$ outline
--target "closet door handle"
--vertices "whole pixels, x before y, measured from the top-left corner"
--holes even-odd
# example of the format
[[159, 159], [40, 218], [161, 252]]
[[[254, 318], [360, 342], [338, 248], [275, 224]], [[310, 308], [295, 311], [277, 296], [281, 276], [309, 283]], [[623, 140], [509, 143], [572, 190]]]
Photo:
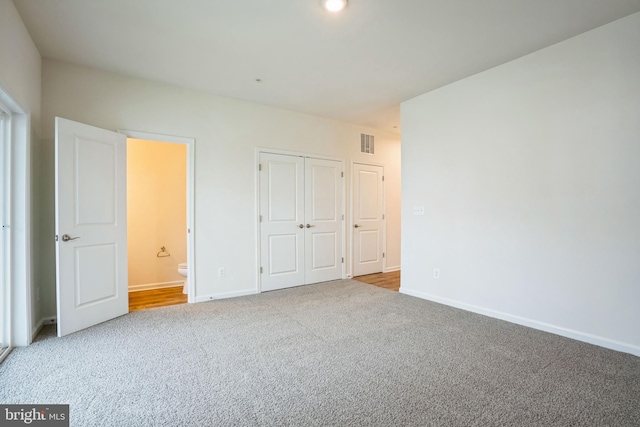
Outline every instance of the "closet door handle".
[[298, 226], [300, 229], [304, 228], [304, 225], [303, 224], [299, 224]]
[[354, 223], [354, 228], [359, 228], [360, 226], [361, 225], [355, 224]]
[[306, 224], [306, 228], [310, 228], [315, 226], [316, 225]]

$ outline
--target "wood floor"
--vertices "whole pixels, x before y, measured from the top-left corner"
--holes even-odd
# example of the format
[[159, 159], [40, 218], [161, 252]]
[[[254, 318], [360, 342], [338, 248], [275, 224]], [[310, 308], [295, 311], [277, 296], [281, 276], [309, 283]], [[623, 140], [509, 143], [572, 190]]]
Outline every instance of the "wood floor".
[[354, 277], [354, 280], [395, 291], [399, 291], [400, 285], [400, 271], [393, 271], [395, 272], [384, 273], [380, 273], [368, 275]]
[[[187, 303], [187, 295], [182, 293], [183, 286], [164, 288], [144, 291], [129, 292], [129, 312], [153, 308]], [[395, 291], [399, 291], [400, 285], [400, 270], [394, 272], [373, 274], [369, 275], [354, 277], [354, 280]]]
[[187, 295], [182, 293], [184, 287], [180, 286], [175, 287], [156, 289], [143, 291], [129, 292], [129, 312], [153, 308], [187, 303]]

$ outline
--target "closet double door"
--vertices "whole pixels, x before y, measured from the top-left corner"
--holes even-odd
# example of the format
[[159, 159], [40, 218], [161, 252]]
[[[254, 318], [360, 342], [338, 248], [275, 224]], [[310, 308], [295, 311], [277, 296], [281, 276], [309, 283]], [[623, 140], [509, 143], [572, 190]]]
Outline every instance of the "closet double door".
[[269, 153], [261, 153], [259, 170], [261, 290], [266, 291], [333, 280], [342, 278], [342, 267], [343, 261], [342, 162], [330, 160]]

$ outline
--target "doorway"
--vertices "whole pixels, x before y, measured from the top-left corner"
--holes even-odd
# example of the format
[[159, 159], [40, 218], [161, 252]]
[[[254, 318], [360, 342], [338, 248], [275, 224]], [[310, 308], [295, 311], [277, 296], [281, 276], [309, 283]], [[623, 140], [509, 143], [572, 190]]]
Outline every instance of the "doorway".
[[[152, 250], [147, 251], [146, 256], [155, 257], [154, 261], [167, 262], [166, 268], [170, 270], [174, 268], [178, 271], [178, 264], [182, 264], [180, 268], [185, 276], [172, 276], [178, 277], [177, 281], [186, 282], [187, 302], [195, 303], [196, 282], [195, 267], [195, 248], [194, 237], [195, 211], [194, 207], [195, 199], [195, 140], [191, 138], [128, 130], [119, 130], [118, 133], [125, 135], [128, 141], [133, 140], [144, 141], [149, 144], [160, 144], [180, 147], [186, 150], [186, 171], [185, 175], [186, 201], [185, 223], [183, 224], [186, 228], [186, 259], [183, 252], [171, 252], [172, 248], [166, 244], [156, 242]], [[135, 308], [157, 306], [156, 303], [171, 305], [172, 299], [182, 303], [184, 295], [180, 289], [180, 284], [173, 286], [165, 281], [159, 280], [151, 283], [161, 284], [156, 286], [155, 292], [149, 292], [149, 289], [139, 288], [148, 295], [137, 292], [131, 293], [130, 298], [137, 299]], [[168, 185], [177, 186], [183, 185], [182, 181], [178, 182], [170, 180]], [[149, 302], [147, 296], [151, 297]]]
[[129, 311], [133, 311], [186, 303], [188, 290], [186, 273], [187, 259], [187, 183], [187, 145], [181, 144], [127, 138], [127, 232]]
[[342, 160], [314, 157], [288, 153], [258, 152], [259, 259], [260, 263], [259, 282], [261, 292], [340, 279], [344, 276], [344, 237], [343, 164]]
[[187, 222], [186, 226], [187, 250], [188, 302], [195, 302], [196, 278], [194, 274], [194, 139], [123, 130], [115, 132], [62, 118], [56, 117], [55, 163], [56, 281], [58, 336], [61, 337], [128, 313], [128, 290], [126, 153], [127, 137], [145, 140], [183, 144], [187, 144]]

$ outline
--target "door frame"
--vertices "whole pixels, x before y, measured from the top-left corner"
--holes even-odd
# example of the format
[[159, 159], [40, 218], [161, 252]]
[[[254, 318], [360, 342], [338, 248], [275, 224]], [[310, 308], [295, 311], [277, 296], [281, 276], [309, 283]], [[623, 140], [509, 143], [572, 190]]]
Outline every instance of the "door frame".
[[[11, 117], [11, 110], [0, 101], [0, 224], [1, 228], [0, 233], [0, 342], [0, 363], [5, 357], [12, 346], [11, 333], [11, 288], [10, 284], [11, 242], [10, 228], [11, 210], [11, 191], [9, 187], [11, 180]], [[2, 348], [7, 348], [3, 353]]]
[[195, 285], [196, 281], [195, 268], [195, 197], [195, 139], [193, 138], [175, 136], [146, 132], [122, 129], [118, 129], [118, 133], [122, 134], [129, 138], [158, 142], [181, 144], [186, 145], [187, 151], [187, 253], [188, 297], [188, 303], [196, 303], [196, 298]]
[[[256, 293], [262, 293], [260, 268], [261, 266], [261, 252], [260, 248], [261, 238], [260, 213], [260, 154], [263, 153], [286, 155], [297, 157], [336, 161], [341, 163], [343, 173], [341, 186], [342, 198], [342, 214], [345, 218], [342, 222], [342, 255], [347, 258], [346, 249], [346, 224], [347, 220], [345, 211], [346, 195], [345, 191], [346, 187], [345, 182], [346, 178], [345, 173], [345, 159], [341, 158], [330, 156], [311, 153], [267, 148], [265, 147], [256, 147], [254, 153], [255, 194], [254, 209], [255, 227], [254, 240], [256, 267]], [[346, 269], [347, 263], [347, 259], [342, 265], [342, 279], [347, 278]]]
[[6, 333], [10, 347], [26, 346], [30, 344], [38, 330], [38, 326], [34, 327], [32, 308], [34, 304], [32, 293], [32, 263], [31, 166], [31, 146], [32, 142], [31, 113], [29, 109], [22, 106], [0, 82], [0, 102], [11, 116], [5, 148], [8, 156], [6, 160], [10, 162], [10, 168], [6, 177], [4, 196], [10, 202], [5, 207], [7, 216], [5, 226], [5, 244], [10, 249], [5, 253], [7, 266], [5, 302], [7, 308], [6, 315], [8, 320]]
[[[350, 163], [350, 170], [351, 174], [350, 179], [350, 204], [349, 225], [350, 257], [350, 261], [349, 265], [350, 271], [350, 277], [354, 278], [354, 229], [353, 214], [354, 192], [354, 165], [358, 164], [371, 166], [382, 167], [383, 171], [383, 178], [385, 174], [386, 165], [382, 163], [357, 161], [352, 160]], [[383, 234], [382, 239], [382, 245], [383, 259], [382, 272], [387, 273], [386, 242], [387, 227], [386, 202], [386, 179], [383, 179], [382, 185], [383, 197], [383, 223], [382, 230]]]

